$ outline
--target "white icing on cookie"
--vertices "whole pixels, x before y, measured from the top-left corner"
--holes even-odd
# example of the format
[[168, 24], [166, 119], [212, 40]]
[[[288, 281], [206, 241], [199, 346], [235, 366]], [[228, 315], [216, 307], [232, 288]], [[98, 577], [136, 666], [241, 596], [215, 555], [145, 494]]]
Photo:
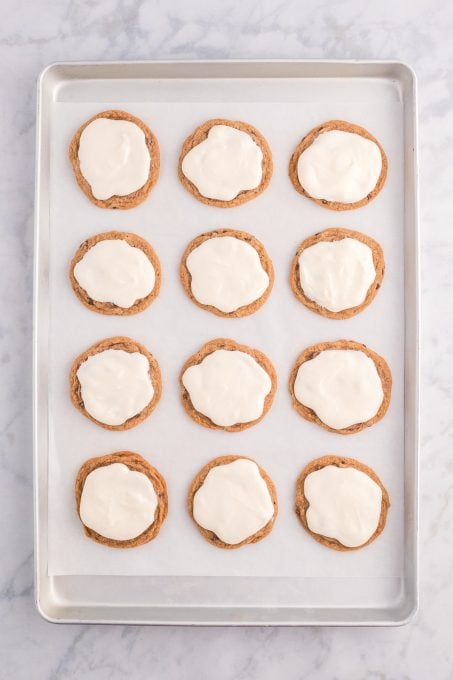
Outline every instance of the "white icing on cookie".
[[207, 138], [190, 150], [185, 156], [182, 162], [182, 172], [197, 188], [201, 195], [208, 198], [225, 201], [231, 201], [242, 191], [252, 190], [258, 187], [262, 179], [262, 167], [263, 153], [259, 146], [248, 133], [230, 126], [221, 124], [210, 128]]
[[147, 357], [139, 352], [130, 353], [123, 350], [109, 349], [90, 356], [78, 367], [77, 376], [81, 386], [81, 394], [85, 410], [95, 419], [104, 424], [115, 426], [121, 425], [134, 416], [141, 412], [150, 402], [154, 395], [154, 389], [149, 373], [150, 365]]
[[214, 532], [219, 539], [225, 543], [232, 545], [238, 544], [259, 531], [268, 524], [274, 514], [274, 508], [271, 496], [266, 483], [262, 477], [256, 463], [247, 459], [238, 459], [229, 463], [213, 467], [208, 473], [202, 485], [194, 495], [193, 504], [193, 515], [196, 522], [204, 528]]
[[243, 351], [218, 349], [206, 356], [200, 363], [187, 368], [182, 377], [183, 385], [188, 392], [194, 409], [207, 417], [215, 424], [223, 427], [227, 427], [256, 420], [262, 415], [266, 396], [271, 392], [272, 382], [268, 374], [253, 357]]
[[331, 241], [322, 241], [305, 248], [299, 256], [299, 276], [301, 288], [306, 296], [322, 307], [333, 312], [338, 312], [361, 305], [365, 300], [369, 288], [377, 277], [371, 248], [357, 239], [347, 237], [339, 240]]
[[376, 186], [382, 170], [382, 159], [381, 152], [377, 144], [359, 134], [337, 130], [329, 130], [318, 135], [312, 143], [300, 155], [297, 164], [297, 173], [300, 184], [311, 197], [318, 199], [323, 199], [331, 202], [354, 203], [364, 199]]
[[333, 465], [329, 465], [307, 475], [304, 484], [304, 494], [309, 504], [306, 514], [307, 523], [310, 530], [320, 535], [335, 539], [347, 547], [357, 547], [367, 542], [376, 531], [381, 514], [382, 505], [382, 491], [379, 485], [367, 474], [353, 467], [340, 467]]
[[106, 118], [97, 118], [86, 126], [80, 135], [78, 154], [81, 173], [90, 185], [93, 196], [100, 200], [105, 200], [115, 195], [126, 196], [140, 189], [148, 180], [152, 160], [146, 142], [145, 134], [139, 126], [132, 122], [125, 120], [117, 120]]
[[143, 473], [132, 470], [122, 463], [113, 463], [109, 465], [97, 467], [87, 475], [82, 491], [79, 510], [81, 519], [84, 525], [104, 537], [115, 540], [129, 540], [135, 538], [145, 531], [154, 522], [157, 505], [157, 496], [151, 480]]
[[383, 387], [376, 366], [371, 358], [361, 351], [345, 349], [322, 350], [317, 356], [301, 364], [298, 370], [294, 386], [295, 397], [300, 403], [312, 409], [323, 423], [334, 429], [341, 429], [368, 421], [377, 414], [384, 398]]
[[150, 260], [140, 248], [131, 246], [125, 240], [117, 239], [105, 239], [92, 246], [74, 267], [74, 276], [78, 283], [93, 300], [100, 302], [109, 302], [123, 308], [130, 308], [139, 300], [148, 296], [153, 290], [155, 283], [155, 270]]
[[191, 275], [191, 292], [199, 303], [213, 306], [225, 313], [230, 313], [244, 306], [249, 305], [261, 297], [269, 286], [269, 276], [263, 268], [258, 253], [252, 245], [241, 239], [230, 236], [221, 236], [207, 239], [194, 249], [190, 253], [186, 260], [186, 266]]

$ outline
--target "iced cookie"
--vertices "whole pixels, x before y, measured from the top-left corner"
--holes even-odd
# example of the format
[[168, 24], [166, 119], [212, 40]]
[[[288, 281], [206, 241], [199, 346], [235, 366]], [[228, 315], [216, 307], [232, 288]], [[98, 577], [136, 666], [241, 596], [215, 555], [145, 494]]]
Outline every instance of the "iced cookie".
[[304, 528], [317, 541], [330, 548], [341, 551], [348, 551], [362, 548], [376, 539], [384, 529], [390, 504], [388, 493], [379, 478], [373, 470], [355, 459], [329, 455], [319, 458], [307, 465], [296, 482], [296, 501], [295, 510]]
[[156, 537], [167, 515], [168, 503], [166, 484], [161, 474], [146, 460], [139, 455], [128, 451], [122, 451], [89, 459], [81, 467], [77, 476], [75, 486], [76, 507], [86, 535], [94, 541], [111, 547], [122, 548], [131, 548], [147, 543]]
[[315, 128], [307, 134], [297, 146], [290, 160], [289, 171], [290, 178], [297, 191], [322, 206], [334, 210], [348, 210], [358, 208], [372, 201], [381, 190], [386, 180], [388, 163], [386, 155], [380, 143], [364, 128], [351, 123], [339, 120], [331, 120]]
[[220, 316], [229, 317], [240, 317], [252, 314], [260, 308], [269, 297], [274, 281], [274, 272], [272, 263], [262, 243], [246, 232], [229, 229], [220, 229], [202, 234], [191, 241], [183, 254], [180, 269], [180, 277], [184, 288], [192, 301], [200, 307]]
[[374, 299], [382, 283], [384, 272], [384, 258], [382, 249], [378, 243], [371, 238], [359, 232], [340, 228], [330, 228], [304, 240], [299, 247], [292, 264], [290, 279], [291, 286], [296, 296], [306, 307], [325, 317], [336, 319], [350, 318], [365, 309]]
[[199, 126], [184, 142], [180, 155], [178, 173], [183, 186], [200, 201], [209, 205], [226, 208], [242, 204], [256, 197], [265, 190], [271, 179], [273, 167], [271, 151], [265, 138], [256, 128], [247, 123], [222, 119], [212, 119]]
[[330, 431], [342, 434], [350, 434], [358, 432], [372, 425], [383, 418], [388, 408], [391, 396], [392, 380], [390, 369], [384, 359], [364, 345], [351, 340], [340, 340], [333, 342], [323, 342], [309, 347], [300, 354], [291, 372], [289, 386], [294, 408], [306, 420], [313, 422]]
[[188, 511], [204, 538], [215, 546], [226, 549], [235, 549], [247, 544], [256, 543], [269, 534], [273, 527], [278, 511], [276, 489], [270, 477], [254, 460], [244, 457], [230, 455], [216, 458], [203, 467], [192, 483], [188, 498]]
[[78, 129], [71, 141], [69, 148], [69, 156], [77, 182], [92, 203], [102, 208], [123, 209], [133, 208], [144, 201], [157, 181], [159, 175], [160, 159], [158, 142], [155, 136], [143, 121], [127, 112], [119, 110], [106, 110], [92, 117]]
[[136, 426], [150, 415], [160, 399], [162, 387], [160, 370], [157, 362], [151, 353], [141, 344], [127, 337], [118, 336], [106, 339], [94, 344], [74, 360], [70, 373], [70, 396], [75, 407], [84, 415], [95, 423], [108, 430], [126, 430]]
[[186, 361], [181, 371], [180, 380], [181, 398], [185, 409], [193, 420], [207, 428], [224, 430], [234, 432], [243, 430], [259, 423], [271, 407], [277, 386], [277, 376], [271, 361], [260, 351], [237, 343], [233, 340], [221, 338], [209, 341], [195, 354]]
[[159, 259], [150, 244], [144, 239], [132, 233], [117, 231], [111, 231], [95, 235], [83, 242], [74, 255], [70, 267], [70, 279], [73, 290], [81, 302], [90, 310], [106, 315], [133, 315], [147, 308], [159, 293], [161, 281], [161, 271]]

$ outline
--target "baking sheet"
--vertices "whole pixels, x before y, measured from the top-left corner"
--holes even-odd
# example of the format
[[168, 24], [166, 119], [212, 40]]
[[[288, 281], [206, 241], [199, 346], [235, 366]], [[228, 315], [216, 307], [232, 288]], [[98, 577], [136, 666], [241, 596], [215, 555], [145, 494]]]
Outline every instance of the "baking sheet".
[[[120, 99], [115, 103], [54, 103], [50, 168], [50, 334], [49, 359], [49, 500], [48, 575], [130, 575], [354, 577], [393, 577], [402, 575], [403, 555], [404, 364], [403, 167], [402, 103], [396, 102], [260, 102], [122, 103]], [[311, 343], [347, 337], [365, 343], [386, 358], [392, 370], [394, 382], [391, 406], [384, 420], [359, 434], [343, 437], [306, 422], [291, 407], [287, 384], [290, 370], [299, 352]], [[73, 485], [78, 468], [88, 457], [128, 448], [145, 456], [167, 479], [169, 494], [169, 515], [156, 541], [130, 551], [112, 550], [91, 542], [82, 532], [73, 501]], [[101, 210], [90, 204], [74, 180], [65, 150], [73, 133], [88, 117], [106, 108], [123, 108], [143, 118], [157, 135], [161, 149], [161, 178], [148, 199], [139, 207], [125, 212]], [[392, 504], [383, 536], [361, 552], [339, 553], [325, 550], [304, 532], [293, 511], [295, 479], [308, 460], [329, 453], [356, 457], [376, 470], [389, 492]], [[239, 434], [210, 431], [191, 421], [179, 402], [178, 374], [185, 359], [209, 339], [226, 336], [265, 351], [277, 369], [280, 385], [272, 408], [262, 423]], [[367, 127], [381, 141], [389, 157], [389, 175], [383, 191], [370, 205], [355, 211], [334, 214], [297, 195], [287, 176], [288, 160], [296, 144], [309, 129], [330, 118], [344, 118]], [[128, 335], [145, 344], [159, 361], [163, 375], [163, 397], [155, 412], [143, 424], [127, 432], [107, 432], [76, 412], [69, 399], [67, 375], [73, 358], [95, 341], [114, 335]], [[386, 273], [379, 295], [368, 309], [351, 320], [335, 321], [315, 316], [295, 299], [288, 282], [290, 263], [300, 241], [321, 229], [338, 226], [361, 230], [379, 241], [385, 251]], [[275, 166], [271, 185], [258, 199], [229, 211], [202, 205], [183, 189], [176, 176], [177, 162], [182, 141], [198, 124], [211, 117], [239, 118], [257, 126], [270, 142]], [[194, 475], [212, 457], [230, 453], [250, 456], [266, 469], [276, 483], [281, 512], [268, 539], [236, 551], [220, 551], [204, 541], [187, 515], [185, 506], [187, 489]], [[241, 319], [221, 319], [198, 308], [184, 294], [178, 278], [179, 259], [187, 243], [200, 232], [225, 227], [249, 231], [264, 243], [274, 263], [277, 277], [271, 298], [257, 314]], [[91, 314], [75, 299], [67, 275], [69, 261], [81, 241], [98, 232], [112, 229], [133, 230], [151, 242], [161, 261], [164, 281], [158, 298], [145, 313], [124, 319]]]

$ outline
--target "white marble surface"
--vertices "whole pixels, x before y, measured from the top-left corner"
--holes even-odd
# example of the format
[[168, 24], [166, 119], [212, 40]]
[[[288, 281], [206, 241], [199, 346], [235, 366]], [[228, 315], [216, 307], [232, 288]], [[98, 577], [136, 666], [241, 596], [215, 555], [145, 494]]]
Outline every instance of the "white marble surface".
[[[368, 3], [357, 0], [320, 1], [218, 0], [162, 2], [140, 0], [54, 1], [3, 0], [0, 26], [1, 86], [2, 90], [1, 125], [1, 282], [0, 355], [1, 372], [0, 431], [0, 676], [6, 679], [119, 678], [260, 678], [308, 678], [358, 680], [423, 679], [448, 680], [453, 677], [452, 645], [453, 561], [452, 539], [453, 513], [452, 411], [453, 349], [451, 314], [453, 246], [452, 210], [453, 158], [453, 6], [443, 0], [405, 0]], [[160, 58], [222, 58], [226, 57], [345, 58], [402, 59], [416, 68], [420, 89], [420, 132], [423, 320], [421, 531], [421, 609], [415, 621], [402, 629], [191, 629], [106, 626], [53, 626], [40, 619], [33, 606], [31, 405], [32, 259], [35, 79], [44, 64], [57, 60]]]

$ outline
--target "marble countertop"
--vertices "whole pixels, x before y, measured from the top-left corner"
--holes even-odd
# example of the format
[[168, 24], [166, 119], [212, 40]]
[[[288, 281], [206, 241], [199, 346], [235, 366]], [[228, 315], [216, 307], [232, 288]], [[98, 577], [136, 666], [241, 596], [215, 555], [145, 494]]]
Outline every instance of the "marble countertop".
[[[123, 678], [272, 679], [276, 677], [357, 680], [425, 679], [450, 680], [453, 676], [451, 609], [453, 605], [453, 552], [452, 548], [453, 504], [452, 410], [453, 352], [451, 297], [453, 286], [453, 243], [451, 187], [453, 183], [453, 5], [437, 0], [365, 3], [358, 0], [318, 1], [227, 0], [161, 1], [157, 0], [41, 1], [4, 0], [0, 28], [2, 127], [0, 176], [2, 185], [1, 228], [0, 411], [0, 555], [0, 676], [6, 680], [82, 678], [99, 680]], [[401, 628], [204, 629], [66, 625], [52, 626], [40, 618], [33, 604], [31, 369], [35, 84], [38, 73], [48, 62], [71, 60], [214, 58], [269, 58], [399, 59], [412, 64], [419, 78], [423, 319], [422, 338], [421, 609], [415, 620]]]

